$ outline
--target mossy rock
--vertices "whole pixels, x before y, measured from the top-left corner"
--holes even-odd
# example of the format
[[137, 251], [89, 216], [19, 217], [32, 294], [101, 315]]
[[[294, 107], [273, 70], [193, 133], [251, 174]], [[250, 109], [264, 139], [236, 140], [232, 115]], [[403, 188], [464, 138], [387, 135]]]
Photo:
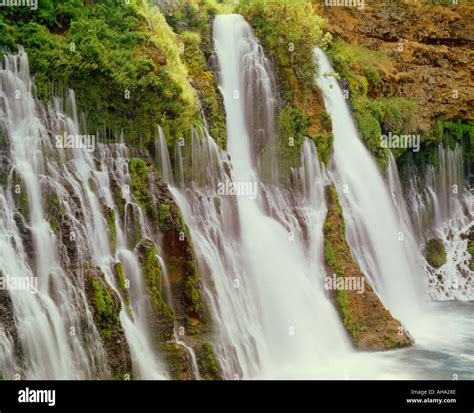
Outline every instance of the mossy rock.
[[191, 376], [192, 366], [187, 358], [187, 354], [185, 349], [181, 346], [174, 342], [165, 342], [167, 343], [162, 343], [160, 347], [162, 356], [171, 374], [171, 377], [176, 380], [184, 380], [192, 378]]
[[144, 210], [148, 214], [152, 209], [152, 200], [150, 194], [150, 190], [147, 164], [142, 159], [138, 158], [132, 158], [130, 161], [129, 169], [133, 193], [138, 203]]
[[214, 352], [210, 343], [204, 341], [198, 349], [197, 347], [196, 355], [199, 369], [202, 379], [209, 380], [218, 380], [222, 378], [220, 370], [218, 366]]
[[121, 295], [126, 304], [126, 309], [129, 316], [133, 319], [133, 313], [131, 307], [130, 297], [128, 291], [127, 284], [128, 280], [126, 280], [125, 275], [124, 265], [120, 262], [116, 262], [113, 267], [114, 275]]
[[115, 210], [112, 208], [108, 207], [104, 205], [102, 209], [105, 217], [106, 218], [110, 249], [112, 253], [115, 253], [116, 247], [116, 240], [117, 236], [115, 222]]
[[120, 320], [121, 302], [118, 296], [107, 282], [103, 273], [98, 267], [92, 267], [83, 270], [87, 298], [97, 329], [102, 340], [107, 355], [107, 359], [110, 370], [113, 377], [124, 372], [128, 372], [132, 370], [130, 349]]
[[13, 182], [12, 193], [14, 202], [17, 209], [22, 215], [27, 222], [29, 220], [30, 212], [28, 190], [27, 192], [27, 187], [20, 175], [15, 173], [13, 178]]
[[[385, 350], [412, 345], [412, 339], [402, 326], [398, 320], [394, 319], [390, 313], [384, 306], [373, 289], [368, 282], [353, 257], [346, 239], [344, 218], [335, 185], [325, 187], [325, 191], [328, 209], [326, 220], [323, 226], [325, 260], [327, 266], [344, 286], [343, 288], [329, 288], [329, 294], [354, 345], [359, 348], [369, 350]], [[345, 282], [357, 282], [364, 287], [359, 290], [345, 287]]]
[[468, 244], [468, 251], [471, 256], [471, 258], [470, 262], [469, 267], [471, 271], [474, 271], [474, 241], [470, 240]]
[[162, 279], [162, 269], [157, 256], [157, 250], [155, 244], [150, 240], [144, 239], [137, 247], [139, 258], [142, 268], [148, 295], [151, 297], [151, 307], [153, 327], [153, 331], [158, 342], [163, 342], [172, 338], [174, 325], [174, 316], [173, 312], [167, 303], [163, 300], [163, 293], [164, 283]]
[[445, 248], [443, 244], [439, 239], [433, 238], [428, 241], [425, 246], [425, 252], [426, 258], [428, 262], [432, 267], [436, 268], [440, 267], [446, 263], [446, 252]]

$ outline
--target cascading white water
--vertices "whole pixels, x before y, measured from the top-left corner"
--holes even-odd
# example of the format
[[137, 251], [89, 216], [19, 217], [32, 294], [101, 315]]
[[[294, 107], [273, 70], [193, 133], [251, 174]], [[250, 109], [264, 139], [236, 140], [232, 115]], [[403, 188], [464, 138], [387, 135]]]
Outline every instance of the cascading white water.
[[332, 120], [334, 137], [334, 151], [331, 175], [336, 184], [343, 208], [347, 231], [347, 239], [355, 258], [384, 303], [409, 329], [413, 326], [414, 314], [418, 313], [424, 289], [421, 276], [422, 272], [418, 257], [418, 249], [411, 234], [398, 215], [386, 185], [374, 160], [362, 143], [345, 99], [335, 77], [330, 74], [334, 72], [328, 59], [321, 49], [317, 48], [315, 54], [319, 67], [317, 82], [323, 92], [326, 109]]
[[[463, 362], [455, 359], [459, 354], [466, 359], [473, 359], [469, 343], [474, 335], [474, 327], [467, 309], [455, 307], [441, 307], [427, 300], [424, 284], [424, 262], [407, 218], [407, 214], [394, 165], [389, 179], [390, 189], [396, 193], [391, 196], [374, 160], [360, 140], [348, 106], [337, 81], [332, 74], [333, 70], [324, 52], [318, 48], [314, 52], [319, 68], [317, 82], [323, 92], [326, 109], [332, 119], [334, 138], [334, 155], [329, 176], [335, 181], [344, 212], [347, 239], [356, 260], [375, 288], [383, 302], [396, 318], [400, 319], [415, 339], [420, 360], [429, 365], [438, 365], [448, 370], [453, 362], [458, 368]], [[396, 361], [407, 373], [411, 374], [409, 352], [398, 352], [384, 357]], [[472, 367], [466, 366], [462, 373], [472, 377]], [[428, 357], [437, 357], [437, 363], [433, 363]]]
[[[0, 325], [0, 347], [10, 352], [0, 358], [0, 371], [12, 378], [18, 375], [30, 379], [79, 379], [108, 377], [109, 373], [105, 353], [85, 297], [83, 273], [85, 267], [92, 265], [100, 267], [110, 285], [117, 290], [112, 267], [118, 261], [123, 262], [131, 287], [133, 321], [127, 314], [123, 300], [120, 316], [131, 351], [135, 378], [165, 378], [165, 368], [159, 363], [150, 343], [145, 318], [140, 302], [143, 296], [143, 278], [136, 256], [128, 248], [121, 222], [115, 217], [115, 224], [117, 252], [111, 251], [104, 208], [112, 208], [118, 217], [118, 211], [113, 199], [109, 177], [113, 175], [122, 188], [130, 183], [123, 148], [112, 156], [107, 148], [98, 146], [100, 168], [96, 166], [96, 160], [85, 146], [69, 149], [58, 147], [56, 137], [61, 135], [82, 136], [79, 129], [74, 96], [72, 91], [64, 104], [59, 98], [46, 111], [33, 97], [27, 57], [22, 48], [17, 55], [6, 55], [4, 66], [0, 71], [0, 129], [6, 136], [10, 145], [11, 170], [6, 187], [0, 188], [0, 273], [9, 280], [25, 278], [38, 281], [38, 293], [32, 294], [30, 290], [9, 288], [8, 294], [11, 299], [24, 365], [12, 351], [12, 336]], [[49, 193], [63, 209], [70, 226], [70, 234], [63, 234], [64, 238], [68, 237], [71, 245], [61, 245], [46, 216], [43, 206]], [[18, 225], [19, 220], [32, 236], [32, 260], [28, 253]], [[22, 217], [16, 210], [14, 196], [18, 193], [28, 202]], [[71, 109], [70, 117], [61, 110], [64, 106]]]
[[[17, 175], [20, 183], [13, 183], [13, 174], [10, 175], [7, 188], [0, 188], [1, 215], [0, 247], [0, 267], [2, 275], [8, 280], [23, 278], [38, 282], [38, 291], [35, 295], [31, 289], [11, 289], [10, 296], [25, 359], [24, 368], [9, 372], [13, 378], [16, 374], [29, 378], [85, 378], [90, 375], [93, 362], [82, 350], [75, 355], [73, 350], [81, 348], [80, 335], [69, 336], [68, 331], [71, 326], [80, 333], [79, 315], [74, 313], [76, 306], [73, 299], [81, 296], [71, 283], [59, 263], [56, 248], [56, 239], [44, 217], [42, 187], [41, 177], [44, 176], [47, 166], [42, 156], [42, 147], [50, 147], [48, 134], [37, 113], [36, 105], [31, 93], [33, 86], [29, 76], [28, 58], [21, 49], [18, 55], [6, 55], [4, 67], [0, 69], [1, 117], [1, 130], [5, 132], [11, 143], [11, 155], [12, 169]], [[35, 267], [31, 267], [14, 217], [15, 213], [13, 194], [15, 189], [28, 199], [29, 220], [26, 224], [32, 235], [33, 248], [36, 259]], [[57, 295], [54, 301], [49, 292], [50, 287]], [[76, 293], [71, 295], [60, 293], [69, 289]]]
[[[473, 216], [474, 194], [465, 186], [462, 168], [463, 160], [461, 147], [457, 145], [454, 149], [440, 145], [437, 150], [438, 154], [436, 166], [431, 165], [427, 166], [425, 171], [421, 171], [413, 165], [406, 166], [404, 173], [407, 189], [407, 197], [412, 220], [422, 247], [428, 239], [437, 238], [442, 242], [446, 250], [446, 263], [439, 268], [434, 268], [425, 261], [425, 268], [429, 282], [429, 293], [432, 298], [438, 300], [450, 300], [454, 299], [466, 301], [474, 299], [474, 275], [469, 269], [470, 255], [467, 250], [469, 232], [474, 230]], [[425, 254], [421, 249], [420, 254]]]
[[166, 141], [164, 133], [162, 128], [158, 125], [158, 134], [155, 147], [156, 159], [158, 170], [165, 181], [171, 184], [173, 183], [173, 178], [170, 159]]
[[[278, 188], [274, 179], [263, 180], [257, 152], [261, 144], [271, 144], [274, 126], [275, 101], [270, 73], [261, 46], [241, 16], [227, 15], [215, 19], [214, 39], [221, 66], [220, 86], [224, 95], [228, 122], [229, 154], [221, 152], [205, 128], [194, 130], [190, 148], [175, 147], [174, 179], [164, 133], [159, 129], [155, 150], [157, 165], [177, 201], [190, 228], [214, 324], [213, 346], [225, 378], [338, 378], [411, 377], [419, 373], [413, 362], [430, 363], [432, 371], [441, 370], [429, 357], [449, 360], [441, 368], [455, 366], [455, 373], [472, 374], [471, 368], [459, 362], [472, 360], [469, 343], [474, 334], [472, 321], [446, 307], [446, 318], [436, 318], [427, 341], [417, 325], [426, 321], [418, 309], [422, 270], [408, 220], [393, 158], [389, 172], [392, 199], [375, 165], [360, 141], [335, 79], [319, 76], [333, 122], [336, 141], [333, 167], [329, 175], [336, 181], [354, 255], [387, 305], [417, 338], [417, 348], [384, 354], [364, 354], [353, 351], [338, 315], [323, 290], [322, 226], [327, 212], [322, 189], [329, 179], [319, 163], [314, 143], [306, 138], [302, 146], [301, 167], [291, 170], [297, 189]], [[122, 301], [120, 317], [132, 355], [134, 378], [162, 379], [169, 376], [152, 347], [143, 274], [132, 237], [137, 219], [141, 234], [160, 248], [145, 214], [130, 192], [129, 155], [125, 145], [98, 145], [94, 155], [83, 148], [73, 150], [54, 148], [54, 136], [64, 132], [79, 135], [85, 121], [79, 122], [72, 92], [66, 103], [58, 99], [46, 111], [33, 97], [26, 55], [21, 50], [18, 56], [7, 55], [5, 67], [0, 70], [0, 134], [7, 136], [12, 166], [7, 182], [0, 186], [0, 277], [11, 279], [38, 278], [38, 294], [22, 289], [0, 292], [1, 305], [7, 305], [10, 298], [15, 330], [10, 329], [10, 319], [0, 318], [0, 371], [5, 378], [97, 378], [109, 376], [107, 358], [85, 296], [83, 271], [69, 265], [87, 263], [99, 267]], [[47, 220], [46, 195], [55, 193], [75, 236], [71, 253]], [[115, 279], [113, 265], [121, 262], [130, 285], [130, 314]], [[111, 248], [104, 208], [115, 210], [116, 248]], [[190, 342], [181, 340], [175, 325], [175, 341], [189, 352], [196, 378], [201, 377]], [[112, 190], [118, 186], [125, 201], [125, 219], [122, 223]], [[19, 212], [16, 184], [27, 195], [28, 215], [23, 217]], [[279, 168], [275, 157], [265, 164], [265, 174], [275, 177]], [[232, 194], [225, 191], [235, 183], [242, 189], [257, 188], [255, 200], [252, 191]], [[331, 70], [322, 52], [316, 52], [324, 73]], [[441, 211], [454, 211], [445, 201], [439, 201]], [[32, 246], [25, 242], [25, 232], [32, 231]], [[442, 338], [432, 350], [433, 332]], [[166, 285], [167, 269], [158, 255]], [[444, 163], [446, 172], [454, 169], [449, 159]], [[18, 355], [15, 342], [19, 341], [23, 355]], [[398, 241], [398, 232], [404, 233], [404, 241]]]
[[[324, 274], [322, 252], [322, 227], [326, 210], [323, 194], [324, 176], [320, 169], [314, 144], [307, 139], [302, 146], [302, 167], [294, 172], [301, 184], [302, 192], [290, 194], [281, 189], [263, 184], [258, 175], [253, 162], [255, 143], [250, 141], [243, 100], [238, 98], [246, 87], [246, 81], [257, 81], [244, 77], [243, 73], [256, 73], [260, 76], [266, 76], [267, 67], [260, 67], [257, 72], [246, 66], [265, 61], [259, 55], [262, 51], [249, 26], [240, 15], [217, 16], [214, 25], [214, 42], [220, 65], [220, 86], [223, 93], [227, 116], [230, 168], [224, 168], [219, 152], [212, 138], [205, 134], [192, 145], [196, 154], [191, 161], [215, 166], [206, 170], [207, 181], [205, 185], [186, 184], [187, 190], [173, 188], [173, 193], [190, 227], [217, 331], [214, 347], [226, 378], [287, 377], [343, 377], [346, 372], [357, 375], [362, 373], [356, 367], [361, 360], [352, 350], [338, 315], [324, 292]], [[258, 194], [257, 199], [241, 194], [233, 197], [219, 191], [228, 179], [235, 184], [257, 184]], [[260, 84], [269, 88], [271, 83], [263, 78]], [[275, 100], [269, 99], [259, 104], [273, 105]], [[175, 159], [175, 165], [183, 165], [184, 159]], [[370, 374], [374, 366], [370, 365], [364, 373]], [[271, 88], [265, 94], [273, 97]], [[267, 113], [272, 113], [273, 109], [262, 109]], [[246, 101], [246, 105], [258, 103]]]

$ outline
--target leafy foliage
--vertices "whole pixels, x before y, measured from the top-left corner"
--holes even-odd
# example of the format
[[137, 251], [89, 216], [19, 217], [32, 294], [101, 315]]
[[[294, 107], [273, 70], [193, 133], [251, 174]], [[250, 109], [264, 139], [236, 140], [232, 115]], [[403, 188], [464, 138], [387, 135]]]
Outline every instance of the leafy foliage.
[[[317, 15], [310, 1], [302, 0], [293, 1], [287, 0], [250, 1], [241, 1], [238, 10], [253, 27], [257, 36], [262, 43], [268, 55], [274, 63], [279, 87], [281, 107], [277, 122], [278, 126], [276, 152], [280, 158], [280, 172], [283, 178], [289, 178], [291, 167], [299, 164], [301, 147], [305, 136], [312, 138], [316, 144], [321, 158], [326, 161], [331, 153], [332, 141], [331, 125], [323, 125], [320, 118], [315, 116], [315, 109], [319, 103], [319, 109], [324, 112], [318, 89], [315, 83], [317, 68], [313, 55], [313, 48], [326, 44], [330, 37], [324, 34], [326, 22], [323, 18]], [[263, 156], [269, 152], [268, 148], [264, 148]]]
[[210, 61], [213, 57], [212, 30], [211, 30], [213, 18], [220, 8], [218, 5], [208, 0], [199, 0], [195, 2], [183, 2], [172, 8], [166, 17], [169, 24], [179, 36], [183, 49], [183, 60], [189, 72], [191, 84], [197, 90], [200, 103], [209, 126], [209, 132], [220, 147], [225, 149], [227, 138], [224, 107], [223, 98], [219, 89], [216, 75], [212, 70]]
[[[406, 98], [396, 97], [388, 97], [378, 98], [377, 88], [382, 78], [391, 72], [392, 66], [388, 57], [382, 53], [346, 43], [340, 39], [336, 39], [329, 47], [328, 54], [340, 77], [347, 81], [350, 92], [350, 100], [362, 139], [368, 148], [375, 157], [381, 169], [385, 170], [388, 159], [388, 149], [381, 146], [381, 135], [391, 133], [396, 135], [403, 134], [413, 134], [417, 133], [416, 113], [417, 109], [415, 103]], [[392, 149], [395, 157], [402, 155], [407, 149]]]
[[157, 7], [150, 7], [142, 0], [132, 0], [128, 3], [111, 0], [92, 1], [68, 0], [57, 2], [50, 0], [39, 0], [39, 7], [35, 11], [28, 8], [0, 8], [0, 24], [5, 35], [0, 38], [0, 45], [13, 50], [21, 43], [29, 54], [32, 72], [36, 74], [37, 95], [45, 101], [54, 95], [63, 93], [65, 88], [69, 87], [75, 90], [79, 109], [85, 112], [91, 133], [117, 140], [123, 130], [126, 139], [131, 142], [145, 144], [155, 138], [157, 123], [161, 125], [167, 134], [177, 136], [190, 129], [199, 114], [196, 95], [189, 83], [186, 68], [181, 61], [176, 37]]

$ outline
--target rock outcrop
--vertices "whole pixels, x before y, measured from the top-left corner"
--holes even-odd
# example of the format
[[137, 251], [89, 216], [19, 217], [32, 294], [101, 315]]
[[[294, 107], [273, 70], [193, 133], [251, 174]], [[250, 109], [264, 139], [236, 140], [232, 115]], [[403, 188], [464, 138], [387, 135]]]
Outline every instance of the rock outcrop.
[[[413, 342], [409, 335], [398, 320], [394, 319], [382, 303], [353, 258], [345, 237], [345, 225], [335, 186], [326, 186], [325, 191], [328, 207], [328, 212], [323, 230], [324, 234], [324, 248], [326, 264], [335, 273], [332, 279], [337, 280], [337, 284], [326, 285], [345, 326], [355, 346], [367, 350], [386, 350], [410, 346]], [[362, 287], [358, 289], [347, 287], [351, 285]]]
[[368, 92], [375, 96], [401, 96], [415, 101], [417, 105], [417, 119], [421, 130], [429, 130], [433, 119], [439, 117], [449, 120], [474, 120], [473, 106], [474, 86], [472, 82], [472, 63], [474, 59], [474, 34], [471, 23], [474, 19], [474, 5], [462, 4], [452, 4], [448, 6], [433, 5], [419, 1], [402, 1], [398, 0], [386, 2], [365, 2], [365, 7], [362, 11], [352, 7], [318, 7], [320, 12], [328, 19], [329, 24], [328, 29], [337, 37], [341, 38], [351, 44], [381, 52], [391, 59], [392, 71], [382, 78], [377, 88]]
[[96, 327], [102, 340], [107, 357], [108, 364], [112, 377], [120, 378], [128, 374], [131, 378], [132, 365], [130, 349], [119, 317], [121, 309], [121, 303], [119, 297], [107, 282], [104, 275], [99, 268], [89, 268], [84, 270], [84, 281], [86, 296], [95, 321]]

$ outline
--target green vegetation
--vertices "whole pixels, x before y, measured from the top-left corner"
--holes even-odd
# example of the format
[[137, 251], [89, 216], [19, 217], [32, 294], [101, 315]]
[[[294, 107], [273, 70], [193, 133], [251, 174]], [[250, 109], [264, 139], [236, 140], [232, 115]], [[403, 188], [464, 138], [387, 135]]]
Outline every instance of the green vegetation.
[[123, 263], [117, 262], [113, 267], [116, 280], [121, 294], [124, 299], [126, 305], [126, 309], [129, 316], [133, 319], [133, 314], [131, 308], [131, 304], [126, 282]]
[[462, 145], [464, 157], [466, 162], [472, 162], [474, 159], [474, 121], [449, 121], [438, 119], [435, 126], [436, 133], [433, 134], [436, 140], [453, 149], [458, 144]]
[[113, 195], [115, 203], [117, 206], [120, 216], [123, 216], [125, 211], [125, 200], [122, 193], [121, 188], [117, 186], [115, 186], [113, 190]]
[[[407, 134], [417, 134], [416, 115], [417, 109], [415, 103], [406, 98], [396, 97], [375, 97], [379, 94], [377, 88], [382, 78], [390, 73], [392, 69], [391, 61], [383, 53], [349, 44], [340, 39], [333, 41], [328, 49], [328, 55], [340, 77], [344, 78], [349, 88], [350, 103], [363, 141], [376, 159], [381, 170], [385, 170], [388, 159], [388, 149], [381, 146], [381, 136], [390, 132], [394, 135]], [[401, 156], [407, 149], [397, 148], [392, 150], [395, 157]]]
[[432, 266], [436, 268], [440, 267], [446, 263], [446, 253], [445, 248], [443, 244], [440, 240], [436, 239], [432, 239], [427, 242], [425, 248], [425, 252], [428, 263]]
[[336, 293], [336, 301], [337, 301], [344, 325], [350, 333], [353, 339], [357, 340], [360, 334], [361, 328], [358, 324], [354, 323], [350, 308], [349, 307], [348, 299], [348, 295], [346, 290], [337, 290]]
[[155, 139], [157, 123], [161, 125], [169, 139], [180, 136], [191, 128], [200, 117], [196, 94], [189, 83], [187, 70], [181, 59], [177, 38], [167, 23], [157, 7], [150, 6], [143, 0], [118, 1], [112, 0], [91, 1], [73, 0], [39, 0], [38, 10], [22, 7], [0, 7], [0, 24], [2, 31], [0, 46], [15, 49], [17, 44], [23, 45], [29, 54], [31, 70], [34, 74], [38, 96], [45, 101], [69, 87], [75, 89], [78, 108], [86, 113], [90, 131], [108, 139], [117, 141], [122, 131], [128, 142], [145, 144]]
[[214, 380], [220, 378], [219, 370], [212, 347], [208, 342], [203, 342], [198, 352], [198, 364], [201, 375], [203, 379], [208, 380]]
[[213, 53], [212, 34], [212, 20], [221, 8], [214, 2], [203, 0], [195, 2], [180, 2], [167, 13], [166, 20], [178, 35], [182, 43], [183, 51], [183, 59], [191, 78], [191, 83], [197, 91], [200, 102], [208, 123], [210, 134], [221, 148], [225, 149], [227, 137], [225, 120], [226, 118], [222, 96], [218, 87], [218, 83], [214, 73], [210, 69], [208, 63]]
[[[184, 240], [178, 242], [185, 242], [186, 246], [185, 253], [183, 257], [185, 261], [181, 263], [183, 269], [183, 273], [185, 281], [184, 288], [184, 295], [187, 305], [186, 309], [189, 316], [194, 316], [203, 321], [204, 316], [200, 288], [201, 278], [198, 266], [196, 260], [192, 240], [187, 227], [180, 211], [178, 211], [178, 215], [176, 219], [178, 233], [181, 240], [184, 235]], [[192, 327], [190, 324], [188, 327]]]
[[159, 213], [158, 224], [159, 228], [162, 232], [166, 232], [172, 228], [172, 226], [171, 205], [165, 204], [161, 204], [159, 207]]
[[[325, 113], [320, 93], [315, 83], [317, 67], [314, 61], [313, 52], [314, 47], [327, 45], [331, 38], [328, 33], [324, 34], [326, 21], [317, 15], [310, 1], [302, 0], [258, 0], [256, 1], [242, 1], [238, 10], [253, 27], [257, 36], [265, 48], [267, 54], [275, 65], [277, 80], [281, 97], [281, 106], [277, 121], [278, 127], [276, 153], [281, 161], [280, 171], [283, 178], [288, 177], [290, 168], [299, 163], [302, 143], [305, 136], [312, 138], [316, 145], [321, 159], [326, 163], [329, 159], [332, 149], [332, 139], [331, 122], [327, 122], [327, 118], [319, 117], [319, 113]], [[268, 148], [263, 148], [262, 154], [270, 152]]]
[[133, 378], [131, 373], [129, 372], [122, 372], [113, 376], [111, 380], [116, 381], [123, 381], [132, 380]]
[[28, 220], [30, 212], [29, 205], [29, 200], [28, 193], [26, 185], [21, 177], [16, 172], [13, 181], [13, 189], [12, 193], [15, 204], [16, 207], [26, 220]]
[[56, 233], [59, 229], [59, 221], [61, 217], [65, 215], [65, 209], [64, 204], [60, 203], [58, 194], [54, 192], [47, 192], [44, 196], [44, 209], [49, 221], [51, 229]]
[[437, 166], [439, 162], [438, 153], [438, 146], [441, 144], [452, 149], [458, 144], [462, 146], [464, 161], [467, 164], [474, 162], [474, 121], [448, 121], [441, 119], [437, 119], [431, 129], [427, 132], [421, 134], [422, 150], [419, 152], [406, 152], [397, 159], [397, 163], [403, 164], [408, 156], [412, 157], [416, 166], [422, 169], [427, 165], [432, 165]]
[[152, 200], [150, 194], [150, 190], [148, 173], [148, 169], [146, 163], [142, 159], [138, 158], [132, 158], [130, 162], [129, 168], [133, 193], [139, 205], [143, 208], [145, 212], [150, 213], [152, 210]]
[[[326, 263], [331, 270], [339, 277], [346, 277], [346, 271], [354, 271], [354, 267], [358, 270], [354, 261], [349, 247], [346, 241], [345, 226], [342, 209], [335, 186], [330, 186], [326, 188], [326, 193], [328, 204], [328, 213], [323, 227], [324, 241], [324, 252]], [[341, 315], [342, 320], [354, 341], [356, 342], [359, 336], [361, 327], [358, 323], [354, 322], [348, 299], [348, 292], [343, 289], [335, 291], [335, 295], [338, 309]]]
[[115, 325], [119, 322], [118, 319], [121, 307], [118, 301], [118, 309], [116, 306], [111, 295], [110, 288], [106, 285], [105, 281], [99, 280], [99, 278], [93, 277], [91, 283], [94, 296], [95, 314], [96, 324], [103, 339], [107, 341], [111, 339], [112, 331]]
[[112, 253], [114, 253], [116, 248], [116, 238], [117, 236], [115, 222], [115, 210], [106, 206], [104, 208], [104, 213], [107, 223], [108, 232], [110, 243], [110, 248]]
[[161, 336], [161, 340], [167, 340], [171, 338], [174, 324], [174, 316], [172, 311], [168, 305], [164, 302], [162, 295], [162, 271], [161, 266], [158, 260], [156, 247], [152, 241], [146, 240], [139, 247], [142, 257], [142, 268], [148, 292], [152, 300], [153, 307], [159, 320], [160, 328], [156, 333]]
[[188, 367], [186, 357], [182, 347], [175, 343], [166, 342], [161, 344], [160, 347], [165, 362], [169, 369], [173, 379], [178, 380], [186, 379], [187, 375]]

